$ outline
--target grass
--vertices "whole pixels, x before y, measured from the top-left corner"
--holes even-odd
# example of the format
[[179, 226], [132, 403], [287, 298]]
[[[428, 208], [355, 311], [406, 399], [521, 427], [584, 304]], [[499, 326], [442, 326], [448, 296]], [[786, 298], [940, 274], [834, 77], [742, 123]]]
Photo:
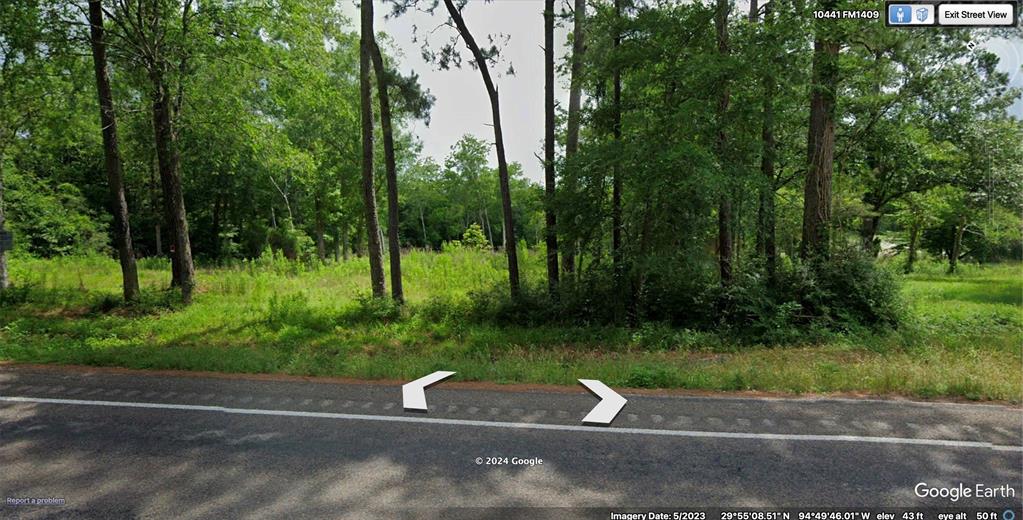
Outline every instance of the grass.
[[[503, 282], [503, 257], [484, 252], [455, 250], [442, 253], [411, 252], [403, 258], [408, 306], [401, 310], [367, 298], [368, 266], [364, 259], [316, 268], [262, 260], [230, 267], [199, 270], [199, 291], [192, 306], [182, 308], [174, 303], [172, 293], [163, 290], [170, 272], [167, 263], [147, 260], [139, 264], [144, 300], [130, 308], [119, 304], [119, 267], [109, 258], [11, 259], [12, 279], [17, 285], [0, 300], [0, 359], [27, 362], [235, 372], [341, 376], [374, 379], [411, 379], [438, 369], [457, 371], [456, 379], [499, 382], [573, 384], [577, 378], [597, 378], [614, 387], [677, 388], [722, 391], [751, 390], [799, 394], [839, 392], [1020, 402], [1023, 398], [1021, 332], [1023, 328], [1023, 273], [1020, 265], [966, 266], [955, 276], [944, 275], [941, 264], [920, 263], [920, 270], [902, 280], [910, 317], [897, 332], [838, 335], [786, 346], [742, 345], [721, 334], [647, 325], [636, 329], [609, 327], [507, 327], [467, 322], [458, 310], [470, 293]], [[543, 277], [543, 259], [528, 251], [522, 261], [526, 279]]]

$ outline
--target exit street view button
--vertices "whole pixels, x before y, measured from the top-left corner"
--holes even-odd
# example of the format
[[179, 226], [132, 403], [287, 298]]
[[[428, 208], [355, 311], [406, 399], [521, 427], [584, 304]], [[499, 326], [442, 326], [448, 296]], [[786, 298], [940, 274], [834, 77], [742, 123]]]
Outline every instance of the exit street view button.
[[945, 26], [1015, 26], [1017, 16], [1015, 2], [1010, 3], [946, 3], [938, 5], [938, 24]]

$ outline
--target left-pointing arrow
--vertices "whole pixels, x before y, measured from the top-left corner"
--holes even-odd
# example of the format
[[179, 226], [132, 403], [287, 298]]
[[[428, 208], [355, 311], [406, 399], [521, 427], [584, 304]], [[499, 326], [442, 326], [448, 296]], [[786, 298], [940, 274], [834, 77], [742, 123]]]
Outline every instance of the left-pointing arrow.
[[455, 374], [455, 372], [445, 371], [437, 371], [428, 375], [408, 383], [402, 386], [403, 402], [403, 406], [405, 410], [427, 412], [427, 405], [425, 395], [425, 389]]

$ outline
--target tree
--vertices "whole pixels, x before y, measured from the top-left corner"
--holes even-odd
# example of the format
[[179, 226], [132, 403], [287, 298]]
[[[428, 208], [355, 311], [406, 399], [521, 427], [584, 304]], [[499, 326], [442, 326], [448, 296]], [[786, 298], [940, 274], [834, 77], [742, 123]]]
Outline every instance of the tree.
[[[43, 36], [40, 9], [36, 2], [1, 2], [0, 7], [0, 230], [7, 230], [7, 217], [5, 200], [7, 157], [14, 147], [20, 134], [29, 126], [48, 90], [44, 82], [49, 75], [43, 69], [45, 58], [39, 44]], [[6, 250], [0, 250], [0, 292], [10, 286]]]
[[[572, 45], [569, 98], [566, 131], [565, 160], [567, 166], [571, 167], [579, 147], [579, 137], [581, 122], [581, 103], [583, 80], [583, 70], [585, 46], [585, 37], [584, 30], [586, 15], [586, 0], [574, 0], [573, 17]], [[576, 246], [575, 241], [569, 240], [563, 244], [562, 270], [570, 276], [574, 271], [575, 250]], [[575, 184], [571, 182], [567, 191], [574, 194]], [[565, 219], [561, 225], [565, 226]]]
[[555, 207], [556, 184], [555, 163], [555, 122], [554, 79], [555, 75], [554, 64], [554, 0], [545, 0], [544, 18], [545, 102], [545, 134], [544, 149], [545, 193], [546, 255], [549, 292], [555, 296], [559, 278], [557, 219]]
[[[374, 37], [372, 44], [372, 51], [374, 67], [376, 74], [381, 117], [381, 129], [383, 134], [387, 177], [388, 209], [388, 236], [391, 288], [392, 298], [399, 303], [404, 302], [401, 268], [401, 249], [399, 239], [400, 214], [394, 144], [391, 115], [391, 108], [388, 90], [390, 84], [389, 73], [385, 68], [382, 56]], [[368, 4], [371, 0], [363, 0]]]
[[[621, 322], [624, 317], [624, 300], [622, 296], [624, 292], [624, 254], [622, 241], [623, 223], [623, 212], [622, 203], [623, 181], [620, 161], [617, 157], [612, 163], [611, 242], [613, 270], [616, 297], [615, 322]], [[613, 67], [612, 130], [615, 146], [620, 147], [622, 139], [622, 74], [621, 65], [616, 61]], [[613, 52], [618, 53], [622, 40], [622, 0], [614, 0], [614, 17]]]
[[192, 255], [188, 221], [183, 192], [177, 123], [184, 99], [184, 76], [188, 73], [189, 46], [194, 44], [191, 32], [195, 16], [192, 0], [185, 0], [183, 4], [166, 0], [147, 2], [140, 0], [126, 0], [117, 4], [118, 8], [115, 12], [105, 11], [106, 17], [112, 20], [119, 31], [117, 38], [131, 50], [124, 53], [142, 68], [147, 79], [151, 106], [152, 126], [166, 220], [172, 232], [172, 285], [180, 287], [183, 301], [190, 304], [195, 284], [195, 271]]
[[[779, 60], [778, 43], [776, 35], [775, 16], [776, 7], [770, 1], [764, 5], [764, 20], [761, 26], [764, 41], [762, 47], [765, 51], [766, 57], [763, 61], [763, 71], [760, 78], [762, 90], [761, 127], [761, 152], [760, 171], [762, 176], [758, 191], [758, 203], [756, 245], [757, 252], [763, 255], [768, 281], [772, 286], [777, 280], [777, 257], [775, 196], [777, 188], [776, 164], [777, 160], [777, 143], [775, 135], [775, 99], [777, 95], [777, 82], [774, 68]], [[755, 22], [758, 16], [757, 2], [752, 0], [750, 10], [751, 20]]]
[[[733, 248], [732, 227], [732, 210], [731, 191], [729, 187], [730, 167], [731, 158], [729, 149], [726, 122], [730, 99], [728, 72], [726, 68], [721, 75], [718, 94], [717, 113], [717, 150], [718, 160], [722, 168], [725, 180], [718, 207], [718, 258], [721, 283], [727, 285], [732, 281]], [[716, 6], [715, 23], [718, 53], [722, 61], [727, 63], [730, 54], [728, 32], [728, 19], [731, 8], [729, 0], [717, 0]]]
[[362, 145], [362, 186], [371, 275], [371, 284], [374, 297], [383, 297], [385, 289], [380, 232], [377, 213], [373, 166], [373, 119], [371, 102], [372, 98], [370, 79], [371, 58], [375, 44], [373, 29], [373, 13], [372, 0], [361, 0], [360, 77], [360, 93]]
[[453, 21], [462, 40], [469, 49], [481, 75], [490, 100], [495, 138], [504, 227], [504, 239], [508, 265], [509, 286], [512, 297], [518, 298], [520, 285], [517, 254], [517, 245], [509, 179], [509, 171], [505, 151], [501, 121], [498, 91], [490, 73], [490, 59], [479, 47], [468, 28], [461, 14], [461, 8], [455, 6], [452, 0], [443, 0], [449, 15]]
[[[834, 29], [827, 28], [822, 24], [818, 24], [815, 36], [812, 70], [810, 108], [807, 148], [807, 171], [804, 187], [802, 238], [799, 257], [805, 259], [827, 258], [829, 249], [829, 229], [831, 218], [831, 200], [835, 135], [835, 117], [838, 83], [838, 61], [840, 45], [833, 33]], [[826, 11], [835, 10], [838, 0], [821, 0], [820, 9]]]
[[122, 274], [123, 296], [126, 302], [137, 300], [139, 296], [139, 285], [134, 251], [132, 243], [128, 206], [126, 200], [113, 99], [107, 65], [103, 13], [100, 0], [89, 0], [90, 40], [94, 65], [102, 128], [105, 161], [110, 197], [110, 208], [114, 218], [114, 232]]

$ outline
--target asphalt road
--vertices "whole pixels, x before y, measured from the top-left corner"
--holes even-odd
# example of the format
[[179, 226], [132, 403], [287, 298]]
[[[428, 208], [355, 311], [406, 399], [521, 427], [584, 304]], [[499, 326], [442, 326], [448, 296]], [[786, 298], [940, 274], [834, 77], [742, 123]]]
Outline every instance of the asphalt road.
[[[0, 518], [609, 518], [609, 511], [633, 512], [653, 509], [731, 508], [962, 507], [1019, 508], [1023, 490], [1023, 413], [1020, 408], [991, 405], [869, 400], [672, 397], [628, 395], [628, 404], [609, 428], [581, 426], [581, 420], [597, 401], [586, 391], [554, 393], [453, 389], [446, 382], [427, 390], [428, 414], [403, 411], [400, 386], [257, 380], [4, 366], [0, 368], [0, 499], [60, 498], [64, 505], [0, 505]], [[913, 490], [922, 481], [930, 487], [1007, 485], [1014, 497], [921, 498]], [[515, 459], [542, 459], [542, 464], [514, 464]]]

